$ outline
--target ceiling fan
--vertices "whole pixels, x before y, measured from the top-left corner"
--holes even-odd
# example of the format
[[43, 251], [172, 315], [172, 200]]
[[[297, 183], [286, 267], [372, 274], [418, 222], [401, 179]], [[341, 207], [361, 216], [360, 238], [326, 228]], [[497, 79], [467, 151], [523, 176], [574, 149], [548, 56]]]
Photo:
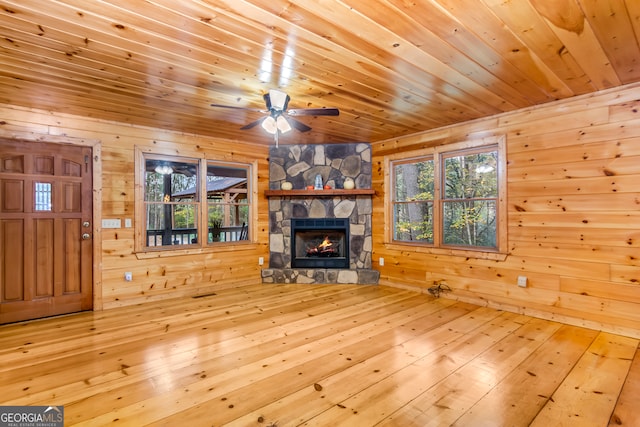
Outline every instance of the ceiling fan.
[[303, 123], [290, 117], [293, 116], [338, 116], [340, 111], [336, 108], [316, 108], [288, 109], [288, 105], [290, 98], [288, 94], [279, 90], [272, 89], [263, 96], [267, 110], [216, 104], [210, 104], [214, 107], [237, 109], [259, 112], [267, 115], [240, 128], [242, 130], [250, 129], [259, 124], [269, 133], [273, 134], [277, 147], [278, 141], [278, 133], [285, 133], [294, 128], [301, 132], [306, 132], [312, 129]]

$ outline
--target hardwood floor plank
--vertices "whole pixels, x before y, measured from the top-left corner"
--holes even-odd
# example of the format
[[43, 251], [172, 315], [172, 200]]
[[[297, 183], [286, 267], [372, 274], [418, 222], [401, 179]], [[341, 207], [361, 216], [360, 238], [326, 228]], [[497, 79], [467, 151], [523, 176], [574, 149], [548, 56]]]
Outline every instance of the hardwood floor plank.
[[[443, 313], [438, 310], [431, 310], [431, 314], [423, 315], [429, 312], [429, 307], [425, 306], [409, 316], [405, 312], [395, 316], [388, 315], [381, 321], [379, 316], [366, 322], [348, 322], [352, 327], [338, 334], [296, 348], [288, 352], [276, 352], [277, 356], [272, 356], [274, 350], [270, 349], [269, 356], [234, 373], [242, 376], [241, 381], [234, 377], [226, 380], [222, 376], [214, 380], [219, 389], [209, 397], [201, 396], [205, 399], [198, 404], [163, 420], [158, 425], [174, 425], [178, 422], [196, 422], [207, 417], [212, 409], [216, 414], [215, 421], [224, 424], [232, 421], [246, 412], [277, 400], [291, 391], [307, 388], [315, 391], [315, 386], [322, 378], [346, 369], [372, 357], [386, 349], [395, 342], [402, 343], [421, 331], [431, 329], [455, 317], [462, 316], [470, 311], [472, 306], [455, 304], [461, 308]], [[280, 388], [281, 384], [286, 384], [286, 388]]]
[[[90, 384], [95, 387], [101, 387], [115, 380], [129, 384], [139, 376], [153, 376], [155, 370], [163, 371], [163, 363], [171, 364], [176, 369], [183, 366], [175, 364], [197, 349], [212, 354], [243, 352], [264, 338], [259, 335], [272, 331], [279, 340], [283, 335], [282, 322], [305, 322], [311, 330], [316, 322], [308, 311], [318, 314], [325, 311], [341, 319], [350, 317], [354, 308], [358, 306], [348, 293], [333, 291], [333, 298], [327, 299], [323, 297], [314, 299], [308, 294], [306, 299], [311, 300], [310, 306], [295, 299], [288, 304], [271, 311], [263, 311], [259, 305], [242, 310], [222, 310], [222, 314], [212, 314], [212, 319], [195, 320], [195, 315], [185, 318], [181, 315], [176, 319], [163, 319], [153, 334], [140, 337], [132, 327], [114, 331], [112, 338], [117, 338], [109, 344], [102, 342], [94, 349], [79, 345], [77, 349], [83, 349], [70, 358], [64, 358], [48, 361], [12, 371], [14, 381], [27, 380], [33, 376], [45, 375], [50, 379], [57, 373], [63, 383]], [[410, 297], [412, 293], [394, 293], [375, 299], [368, 290], [362, 289], [363, 295], [356, 296], [362, 306], [369, 308], [379, 306], [391, 310], [395, 302], [399, 304]], [[37, 398], [36, 387], [31, 387], [23, 393], [31, 399]], [[156, 354], [156, 347], [171, 346], [170, 354]], [[149, 363], [149, 352], [154, 354], [162, 363]], [[75, 370], [69, 375], [69, 367], [79, 361], [81, 368]], [[314, 328], [320, 333], [330, 335], [336, 331]], [[119, 379], [123, 373], [122, 365], [126, 366], [126, 379]], [[70, 390], [59, 390], [71, 396]], [[338, 302], [338, 295], [342, 295], [343, 302]], [[120, 349], [126, 344], [126, 354]], [[139, 367], [151, 366], [151, 371]], [[285, 309], [291, 312], [277, 314]], [[174, 325], [167, 330], [165, 324]], [[95, 367], [97, 359], [101, 362]], [[194, 342], [195, 335], [199, 341]]]
[[[444, 379], [439, 383], [388, 417], [381, 425], [431, 426], [451, 425], [498, 384], [511, 372], [540, 347], [560, 328], [560, 324], [533, 319], [509, 335]], [[459, 424], [462, 425], [482, 425], [485, 420], [474, 424]]]
[[537, 427], [545, 427], [550, 425], [563, 426], [603, 426], [607, 425], [637, 349], [638, 345], [638, 339], [623, 337], [601, 332], [553, 395], [547, 402], [530, 426]]
[[[532, 352], [529, 357], [511, 371], [505, 371], [506, 376], [493, 388], [478, 399], [471, 399], [474, 405], [451, 425], [461, 426], [492, 425], [514, 426], [528, 426], [589, 346], [597, 335], [597, 331], [572, 326], [564, 325], [539, 347]], [[467, 387], [463, 392], [469, 392]], [[471, 388], [475, 393], [475, 386]]]
[[[463, 320], [467, 320], [462, 334], [445, 346], [440, 346], [437, 351], [428, 353], [400, 370], [361, 391], [303, 424], [309, 426], [344, 425], [374, 425], [412, 400], [465, 364], [471, 359], [520, 327], [528, 318], [510, 313], [502, 313], [494, 322], [489, 319], [483, 320], [478, 316], [468, 316]], [[434, 341], [431, 345], [442, 342], [441, 338]], [[451, 327], [454, 321], [446, 325]]]
[[636, 353], [621, 393], [608, 426], [636, 426], [640, 425], [640, 413], [637, 407], [640, 394], [640, 349], [636, 349]]
[[297, 425], [331, 408], [360, 391], [404, 368], [417, 360], [424, 355], [435, 351], [464, 336], [466, 328], [473, 322], [488, 322], [497, 318], [500, 313], [482, 310], [471, 311], [466, 307], [455, 305], [445, 311], [423, 319], [417, 318], [402, 327], [411, 333], [406, 341], [394, 339], [394, 345], [387, 345], [385, 350], [359, 363], [348, 366], [337, 372], [315, 378], [306, 382], [295, 393], [287, 394], [290, 390], [283, 390], [281, 398], [266, 406], [257, 408], [252, 412], [233, 421], [230, 425], [242, 426], [260, 418], [266, 423], [290, 425]]
[[216, 291], [214, 295], [173, 300], [0, 326], [0, 405], [65, 405], [65, 425], [176, 426], [221, 426], [358, 425], [482, 425], [557, 425], [557, 419], [567, 419], [566, 425], [578, 425], [587, 418], [607, 423], [619, 396], [612, 424], [634, 425], [639, 420], [634, 412], [640, 381], [640, 358], [637, 340], [538, 319], [397, 288], [355, 285], [253, 285]]
[[[412, 310], [414, 314], [429, 313], [428, 307], [414, 307], [428, 302], [428, 297], [420, 301], [414, 297], [410, 303], [404, 302], [411, 293], [385, 295], [377, 299], [369, 295], [359, 304], [348, 303], [336, 310], [336, 302], [318, 304], [317, 312], [323, 306], [332, 308], [328, 315], [336, 317], [306, 316], [301, 321], [307, 323], [307, 329], [290, 335], [286, 333], [288, 325], [282, 326], [281, 318], [288, 315], [286, 306], [279, 308], [284, 314], [262, 317], [262, 329], [252, 323], [246, 323], [247, 333], [241, 327], [237, 336], [225, 337], [221, 343], [213, 343], [211, 348], [203, 345], [198, 346], [198, 353], [203, 354], [195, 367], [190, 356], [184, 360], [177, 360], [165, 357], [158, 365], [156, 375], [162, 375], [161, 367], [172, 366], [171, 381], [176, 388], [189, 387], [197, 381], [206, 392], [209, 388], [208, 381], [217, 385], [217, 392], [244, 386], [246, 381], [254, 381], [253, 375], [265, 375], [270, 370], [282, 369], [283, 365], [279, 364], [281, 358], [289, 351], [296, 350], [303, 346], [323, 346], [330, 349], [332, 342], [339, 339], [343, 330], [349, 331], [359, 324], [353, 319], [359, 316], [360, 320], [369, 320], [361, 327], [372, 328], [378, 327], [376, 321], [383, 315], [382, 310], [388, 315], [385, 319], [393, 319], [392, 312], [397, 311]], [[150, 376], [154, 379], [154, 373], [139, 373], [141, 380], [112, 391], [107, 396], [103, 393], [99, 400], [104, 402], [110, 399], [119, 404], [141, 405], [148, 408], [154, 399], [161, 399], [165, 390], [151, 389], [144, 379]], [[278, 334], [269, 341], [262, 341], [257, 334], [261, 334], [267, 329], [273, 329]], [[98, 402], [98, 399], [79, 399], [78, 405], [91, 407]], [[444, 302], [435, 306], [432, 310], [440, 310], [452, 302]], [[155, 415], [161, 414], [167, 407], [161, 403]], [[404, 320], [405, 314], [400, 314], [392, 325]], [[317, 323], [322, 320], [326, 320], [325, 327], [319, 328]], [[177, 412], [179, 404], [170, 409]], [[195, 351], [193, 346], [187, 347], [188, 351]], [[145, 363], [140, 359], [135, 366]], [[205, 399], [208, 393], [204, 392], [201, 397]]]

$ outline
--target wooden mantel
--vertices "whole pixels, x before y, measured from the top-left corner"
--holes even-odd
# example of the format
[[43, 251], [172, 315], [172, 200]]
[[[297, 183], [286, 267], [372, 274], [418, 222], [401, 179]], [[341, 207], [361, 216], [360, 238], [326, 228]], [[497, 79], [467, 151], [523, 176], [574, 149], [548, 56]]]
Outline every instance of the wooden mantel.
[[322, 197], [345, 196], [351, 196], [374, 195], [376, 190], [370, 189], [354, 189], [350, 190], [342, 189], [312, 190], [301, 189], [299, 190], [265, 190], [265, 197], [284, 197], [288, 196], [301, 197]]

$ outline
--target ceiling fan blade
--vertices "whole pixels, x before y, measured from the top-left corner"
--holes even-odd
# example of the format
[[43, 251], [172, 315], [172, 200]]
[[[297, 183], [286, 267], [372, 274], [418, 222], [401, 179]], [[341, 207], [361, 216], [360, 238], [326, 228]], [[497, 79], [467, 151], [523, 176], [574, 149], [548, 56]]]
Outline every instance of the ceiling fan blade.
[[335, 108], [309, 108], [307, 109], [291, 109], [286, 112], [290, 115], [299, 116], [339, 116], [339, 109]]
[[235, 106], [216, 104], [211, 104], [212, 107], [222, 108], [233, 109], [248, 111], [250, 111], [264, 113], [269, 112], [264, 110], [252, 108]]
[[301, 132], [306, 132], [311, 130], [311, 127], [308, 126], [290, 117], [287, 117], [287, 121], [293, 129], [294, 128]]
[[267, 117], [263, 117], [263, 118], [257, 120], [245, 125], [239, 129], [243, 130], [247, 130], [252, 128], [263, 122], [266, 118]]

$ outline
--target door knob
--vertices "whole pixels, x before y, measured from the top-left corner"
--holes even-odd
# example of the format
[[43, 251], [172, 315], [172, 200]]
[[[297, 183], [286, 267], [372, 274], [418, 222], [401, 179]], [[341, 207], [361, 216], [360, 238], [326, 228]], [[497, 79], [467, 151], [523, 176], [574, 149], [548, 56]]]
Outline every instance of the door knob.
[[83, 233], [82, 235], [82, 239], [85, 240], [91, 239], [89, 238], [91, 237], [89, 233]]

